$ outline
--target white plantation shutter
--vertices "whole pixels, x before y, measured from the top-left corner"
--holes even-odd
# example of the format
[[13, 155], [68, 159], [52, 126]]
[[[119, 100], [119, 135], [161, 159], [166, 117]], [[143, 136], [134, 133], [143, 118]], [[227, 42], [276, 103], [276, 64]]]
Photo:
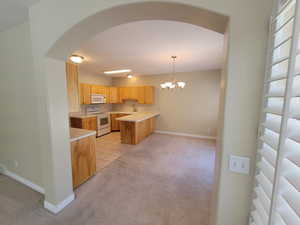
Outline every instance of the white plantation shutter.
[[300, 0], [279, 0], [276, 4], [271, 21], [268, 60], [266, 68], [266, 75], [264, 87], [263, 106], [259, 131], [258, 151], [256, 175], [249, 225], [300, 225], [300, 40], [299, 36], [300, 32]]

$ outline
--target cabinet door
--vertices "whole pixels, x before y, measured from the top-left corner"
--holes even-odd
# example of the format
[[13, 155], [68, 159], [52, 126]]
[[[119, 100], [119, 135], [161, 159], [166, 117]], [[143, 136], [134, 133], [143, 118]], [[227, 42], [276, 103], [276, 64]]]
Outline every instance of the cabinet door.
[[136, 87], [137, 97], [136, 95], [138, 103], [140, 104], [144, 104], [145, 102], [145, 88], [143, 87]]
[[80, 100], [81, 104], [91, 104], [91, 85], [82, 83], [80, 85]]
[[116, 87], [109, 87], [109, 103], [119, 103], [120, 101], [119, 93], [119, 89]]
[[138, 96], [138, 88], [136, 87], [128, 87], [129, 97], [130, 100], [137, 100]]
[[154, 87], [152, 86], [146, 86], [144, 87], [145, 93], [145, 104], [153, 104], [154, 102]]
[[120, 101], [123, 102], [125, 102], [123, 101], [129, 99], [130, 93], [129, 88], [127, 87], [121, 87], [119, 88], [120, 92]]
[[116, 131], [119, 130], [118, 123], [118, 122], [120, 122], [115, 119], [118, 118], [118, 114], [111, 114], [111, 129], [112, 131]]
[[86, 181], [89, 178], [95, 174], [96, 170], [96, 164], [95, 143], [95, 136], [90, 136], [71, 143], [71, 154], [72, 168], [73, 188], [75, 188]]
[[81, 120], [83, 120], [82, 123], [82, 128], [85, 129], [89, 130], [93, 130], [97, 131], [97, 117], [91, 117], [89, 118], [85, 118]]
[[100, 94], [105, 96], [107, 95], [107, 91], [105, 86], [97, 85], [91, 85], [91, 93], [94, 94]]

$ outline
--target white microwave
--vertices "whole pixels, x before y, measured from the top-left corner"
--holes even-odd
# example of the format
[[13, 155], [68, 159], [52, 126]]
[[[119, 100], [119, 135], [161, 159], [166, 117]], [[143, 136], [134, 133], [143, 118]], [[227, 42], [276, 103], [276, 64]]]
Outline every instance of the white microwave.
[[104, 95], [98, 94], [92, 94], [91, 97], [91, 104], [102, 104], [106, 103], [106, 97]]

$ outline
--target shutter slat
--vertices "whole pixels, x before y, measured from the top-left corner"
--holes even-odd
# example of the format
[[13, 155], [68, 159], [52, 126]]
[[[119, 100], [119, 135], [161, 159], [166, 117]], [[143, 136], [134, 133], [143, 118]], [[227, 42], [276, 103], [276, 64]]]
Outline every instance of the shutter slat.
[[280, 215], [281, 214], [275, 213], [275, 217], [274, 221], [275, 221], [274, 225], [287, 225]]
[[271, 201], [270, 200], [264, 191], [261, 186], [258, 186], [255, 188], [255, 192], [258, 199], [260, 199], [260, 201], [262, 204], [264, 208], [267, 213], [268, 214], [269, 214]]
[[281, 132], [280, 131], [281, 121], [281, 116], [271, 114], [267, 114], [266, 117], [265, 124], [264, 122], [263, 126], [277, 133]]
[[280, 183], [281, 191], [280, 193], [281, 195], [299, 217], [300, 215], [300, 194], [298, 190], [292, 185], [289, 182], [289, 181], [283, 178], [282, 178]]
[[275, 19], [275, 26], [277, 31], [281, 29], [282, 25], [283, 26], [294, 16], [295, 12], [295, 2], [297, 1], [291, 1], [290, 3], [285, 6], [287, 7], [282, 8], [282, 10]]
[[280, 215], [287, 225], [299, 225], [300, 223], [300, 219], [296, 213], [290, 206], [284, 198], [280, 195], [281, 196], [278, 196], [277, 206], [277, 210]]
[[299, 167], [291, 161], [287, 159], [284, 159], [282, 164], [282, 176], [292, 185], [298, 190], [296, 191], [300, 191], [300, 167]]
[[270, 72], [271, 72], [270, 79], [269, 77], [268, 84], [273, 81], [279, 80], [287, 77], [288, 67], [288, 60], [286, 60], [274, 65], [273, 65]]
[[255, 223], [255, 224], [260, 225], [264, 225], [257, 211], [253, 211], [251, 215]]
[[288, 120], [287, 129], [287, 136], [291, 139], [295, 141], [300, 143], [300, 121], [295, 119], [290, 119]]
[[295, 97], [291, 99], [290, 104], [290, 114], [292, 118], [300, 120], [300, 99], [299, 97]]
[[256, 176], [256, 179], [257, 181], [261, 186], [264, 191], [268, 197], [270, 199], [271, 199], [272, 191], [272, 183], [262, 174], [264, 173], [260, 173], [260, 174]]
[[279, 139], [279, 135], [276, 133], [268, 129], [265, 129], [264, 134], [261, 138], [261, 140], [271, 146], [272, 148], [277, 150], [278, 146]]
[[270, 164], [269, 164], [263, 157], [259, 163], [258, 162], [259, 166], [259, 167], [263, 173], [269, 180], [271, 182], [273, 182], [274, 178], [274, 167]]
[[262, 156], [274, 167], [275, 167], [276, 159], [277, 155], [276, 151], [269, 146], [265, 144], [263, 144], [261, 151], [260, 150]]
[[297, 142], [290, 139], [287, 139], [285, 143], [286, 158], [293, 162], [294, 163], [298, 166], [300, 166], [300, 143]]
[[263, 224], [267, 224], [268, 220], [268, 216], [259, 199], [255, 199], [254, 201], [254, 205]]

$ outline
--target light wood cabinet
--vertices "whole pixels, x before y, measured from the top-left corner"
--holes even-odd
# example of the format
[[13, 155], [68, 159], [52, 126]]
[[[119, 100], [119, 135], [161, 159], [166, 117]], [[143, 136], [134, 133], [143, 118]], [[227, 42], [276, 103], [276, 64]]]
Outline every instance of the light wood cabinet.
[[71, 153], [72, 171], [73, 187], [74, 189], [86, 181], [92, 176], [96, 173], [96, 162], [95, 141], [96, 140], [95, 136], [88, 136], [90, 137], [83, 138], [76, 141], [71, 142]]
[[99, 94], [103, 95], [108, 98], [109, 96], [109, 87], [98, 85], [91, 85], [91, 94]]
[[131, 114], [118, 113], [120, 114], [114, 113], [116, 114], [111, 114], [111, 130], [114, 131], [119, 131], [120, 129], [120, 121], [116, 120], [118, 118], [129, 115]]
[[136, 91], [136, 98], [139, 104], [145, 104], [145, 87], [135, 87]]
[[66, 74], [67, 88], [68, 100], [69, 112], [76, 112], [80, 111], [79, 91], [78, 78], [78, 65], [70, 63], [66, 63]]
[[91, 85], [82, 83], [80, 85], [80, 100], [81, 104], [91, 104]]
[[135, 145], [139, 143], [144, 139], [154, 132], [155, 128], [155, 119], [154, 117], [140, 122], [138, 122], [120, 121], [121, 141], [121, 143], [126, 144], [131, 144]]
[[109, 98], [108, 103], [114, 104], [116, 103], [120, 103], [120, 101], [119, 88], [117, 87], [109, 87]]
[[107, 103], [122, 103], [127, 100], [134, 100], [138, 102], [140, 104], [153, 104], [154, 102], [154, 88], [153, 86], [149, 86], [127, 87], [109, 87], [97, 85], [83, 84], [84, 83], [80, 84], [80, 94], [81, 104], [91, 104], [91, 94], [101, 94], [105, 96], [107, 100]]
[[75, 128], [79, 128], [88, 130], [92, 130], [97, 131], [97, 117], [80, 118], [71, 117], [70, 119], [70, 123], [71, 127]]
[[124, 102], [126, 100], [134, 100], [138, 101], [139, 104], [153, 104], [154, 102], [154, 87], [150, 86], [141, 86], [137, 87], [120, 87], [120, 102]]
[[145, 86], [144, 89], [144, 95], [145, 93], [144, 102], [146, 104], [153, 104], [154, 102], [154, 87], [152, 86]]

